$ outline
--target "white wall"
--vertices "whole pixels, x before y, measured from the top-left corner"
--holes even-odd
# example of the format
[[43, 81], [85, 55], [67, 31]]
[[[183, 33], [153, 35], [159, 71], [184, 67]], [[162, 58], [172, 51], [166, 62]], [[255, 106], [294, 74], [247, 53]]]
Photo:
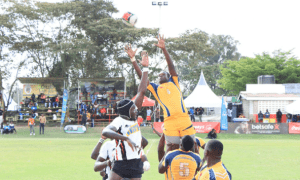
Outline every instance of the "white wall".
[[281, 84], [246, 84], [246, 92], [244, 93], [269, 93], [284, 94], [285, 92], [285, 86], [284, 86]]

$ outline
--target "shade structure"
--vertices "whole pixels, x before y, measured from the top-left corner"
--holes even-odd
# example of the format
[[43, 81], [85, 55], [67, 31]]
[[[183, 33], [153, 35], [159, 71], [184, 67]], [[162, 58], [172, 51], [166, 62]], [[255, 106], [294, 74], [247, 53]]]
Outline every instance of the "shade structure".
[[[143, 104], [142, 105], [143, 107], [150, 106], [154, 106], [155, 104], [155, 100], [153, 100], [145, 96], [144, 97]], [[133, 97], [132, 100], [133, 101], [134, 101], [137, 95]]]
[[218, 107], [220, 108], [222, 104], [222, 100], [217, 96], [215, 94], [209, 87], [207, 84], [202, 71], [201, 72], [201, 73], [199, 81], [192, 93], [187, 97], [184, 101], [186, 107]]
[[285, 110], [287, 113], [294, 114], [300, 114], [300, 99], [297, 100], [290, 104], [285, 106]]

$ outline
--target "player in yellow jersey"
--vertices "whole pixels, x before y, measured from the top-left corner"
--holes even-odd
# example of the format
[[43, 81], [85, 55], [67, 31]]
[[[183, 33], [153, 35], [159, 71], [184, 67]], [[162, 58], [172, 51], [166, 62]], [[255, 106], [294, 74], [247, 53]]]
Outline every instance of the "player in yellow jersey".
[[201, 168], [200, 172], [196, 175], [194, 180], [232, 180], [232, 176], [225, 166], [224, 165], [221, 160], [221, 158], [223, 150], [223, 145], [220, 141], [216, 140], [209, 140], [205, 147], [204, 155], [204, 159], [207, 163], [207, 165], [202, 168]]
[[[195, 141], [195, 130], [189, 117], [188, 112], [184, 104], [182, 93], [180, 89], [178, 77], [173, 63], [167, 50], [166, 50], [164, 37], [159, 36], [158, 40], [158, 44], [154, 45], [161, 48], [166, 58], [169, 70], [169, 73], [165, 72], [161, 72], [159, 75], [159, 85], [153, 83], [149, 83], [148, 89], [154, 96], [161, 106], [163, 110], [164, 114], [164, 133], [167, 144], [167, 153], [171, 150], [178, 149], [180, 142], [180, 138], [186, 135], [190, 135]], [[130, 45], [125, 48], [125, 50], [130, 58], [137, 73], [140, 78], [142, 77], [142, 72], [135, 60], [135, 56], [136, 50], [134, 51], [132, 50]], [[142, 57], [148, 57], [143, 55], [142, 55]]]
[[197, 140], [195, 142], [198, 147], [199, 148], [194, 148], [197, 149], [196, 152], [196, 153], [200, 154], [200, 148], [204, 149], [206, 144], [204, 140], [202, 138], [196, 137], [195, 139]]
[[168, 177], [168, 179], [173, 180], [191, 180], [199, 169], [200, 167], [201, 159], [199, 155], [191, 151], [189, 151], [193, 148], [194, 144], [194, 140], [191, 136], [187, 135], [182, 138], [180, 146], [181, 146], [180, 149], [168, 152], [164, 158], [160, 161], [159, 166], [159, 173], [164, 173], [167, 169], [170, 170], [171, 177]]

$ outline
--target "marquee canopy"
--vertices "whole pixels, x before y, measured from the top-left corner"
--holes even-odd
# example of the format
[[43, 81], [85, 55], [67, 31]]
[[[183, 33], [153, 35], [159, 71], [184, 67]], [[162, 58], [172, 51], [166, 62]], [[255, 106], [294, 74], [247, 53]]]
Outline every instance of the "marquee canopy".
[[[155, 104], [155, 100], [153, 100], [145, 96], [144, 97], [143, 104], [142, 105], [143, 107], [150, 106], [154, 106]], [[133, 97], [132, 100], [133, 101], [134, 101], [137, 95]]]
[[207, 84], [202, 71], [201, 72], [200, 79], [197, 85], [193, 91], [184, 101], [186, 107], [218, 107], [220, 108], [222, 104], [222, 100], [217, 96], [215, 94], [209, 87]]
[[300, 114], [300, 99], [297, 100], [290, 104], [285, 106], [285, 110], [287, 113], [294, 114]]

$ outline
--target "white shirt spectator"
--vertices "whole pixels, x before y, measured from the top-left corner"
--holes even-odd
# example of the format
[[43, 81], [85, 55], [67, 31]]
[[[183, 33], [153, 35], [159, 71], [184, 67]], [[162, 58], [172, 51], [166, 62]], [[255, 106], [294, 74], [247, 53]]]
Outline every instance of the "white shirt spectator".
[[147, 116], [151, 116], [151, 112], [152, 112], [149, 108], [147, 111]]

